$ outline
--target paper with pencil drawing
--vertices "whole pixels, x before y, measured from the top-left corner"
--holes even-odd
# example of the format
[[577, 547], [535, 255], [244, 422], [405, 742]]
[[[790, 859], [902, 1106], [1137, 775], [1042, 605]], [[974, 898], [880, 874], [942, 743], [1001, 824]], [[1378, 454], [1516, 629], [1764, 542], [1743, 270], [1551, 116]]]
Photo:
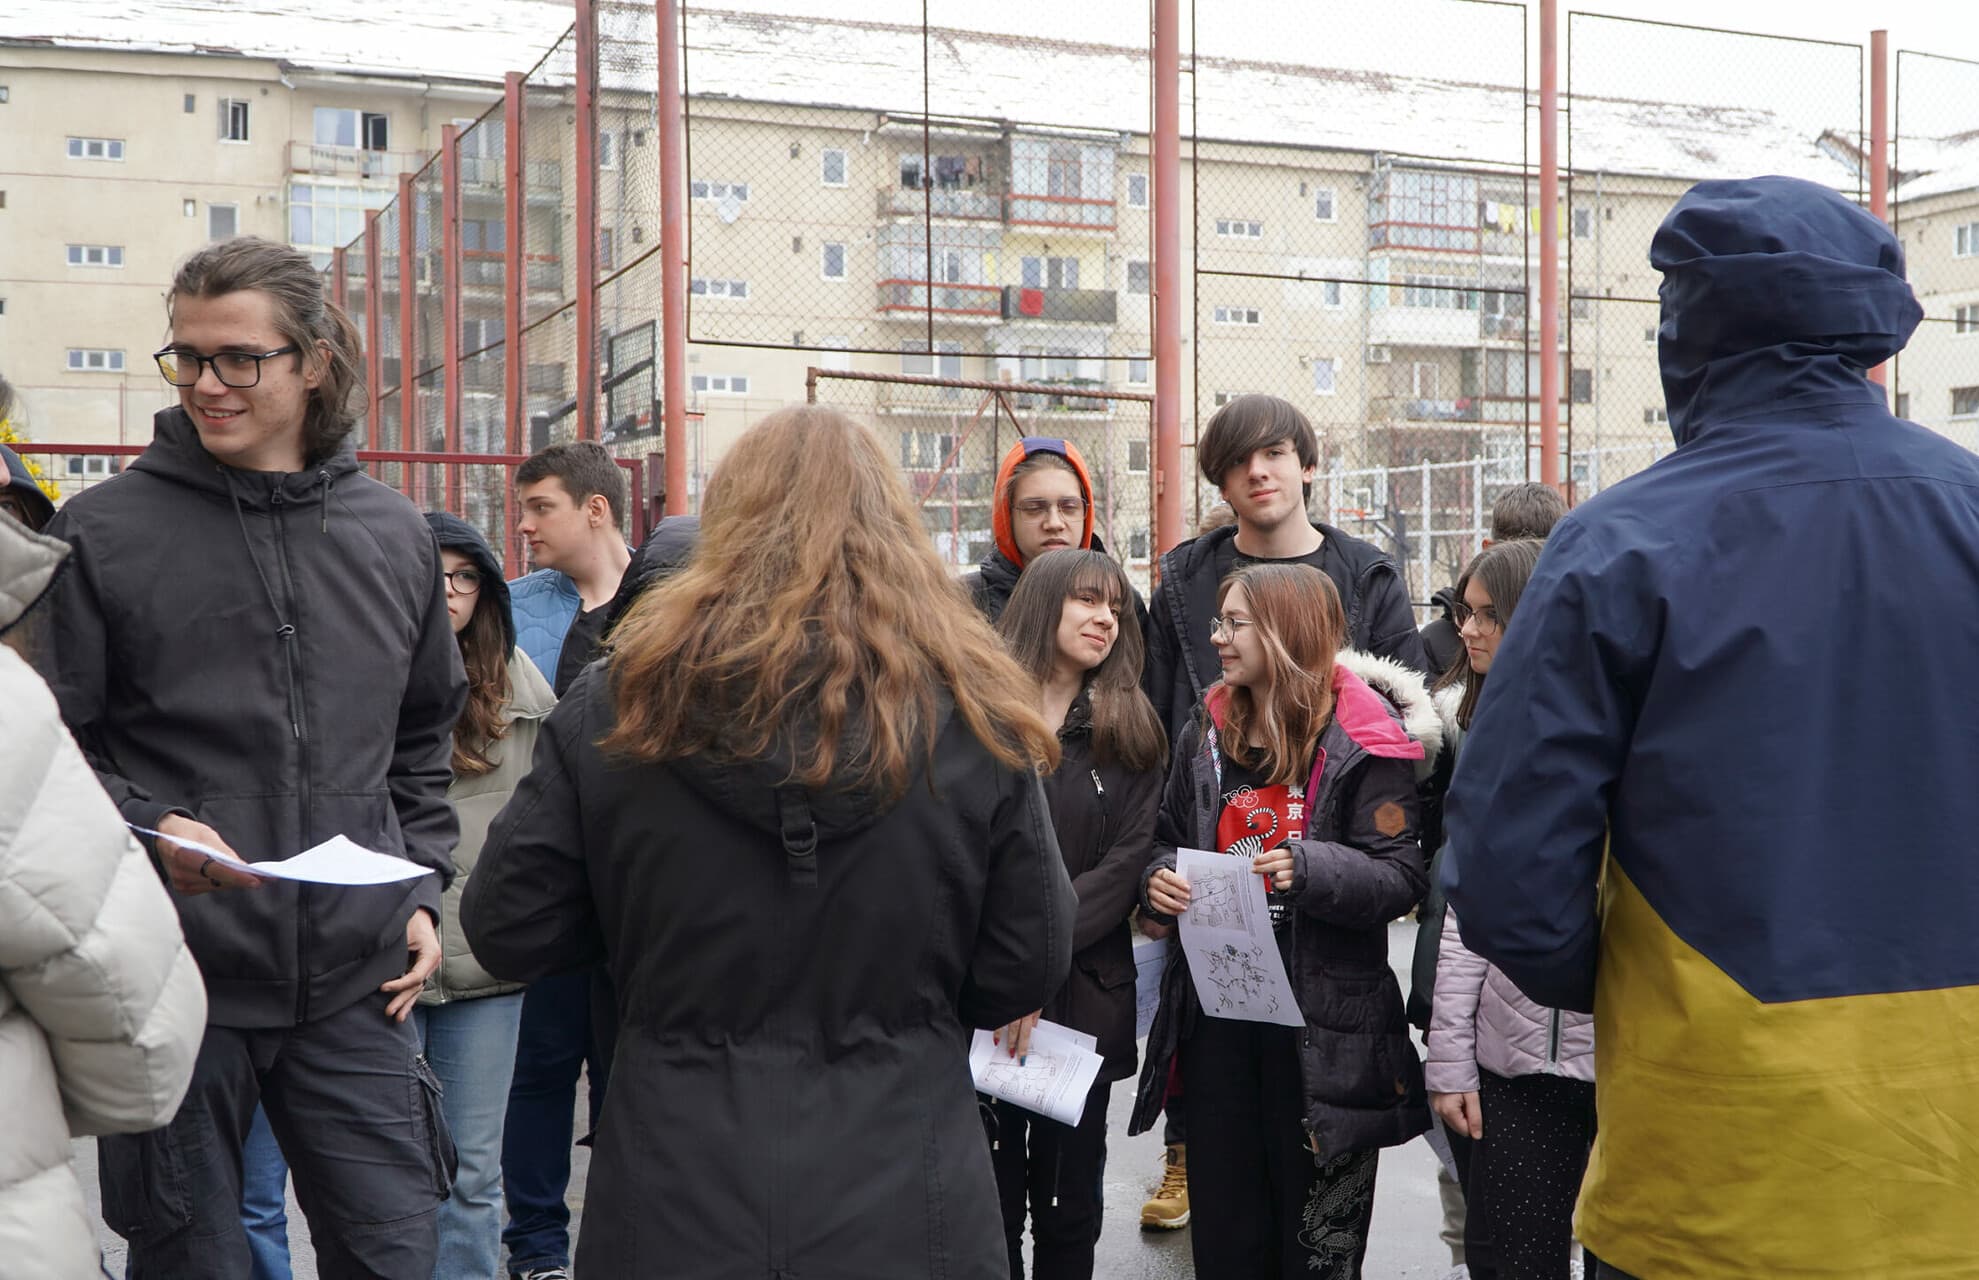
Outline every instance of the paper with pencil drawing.
[[990, 1031], [976, 1030], [968, 1057], [976, 1090], [1070, 1126], [1077, 1126], [1103, 1061], [1096, 1051], [1096, 1040], [1091, 1036], [1042, 1019], [1033, 1029], [1028, 1053], [1021, 1059], [1011, 1057], [1007, 1046], [996, 1044]]
[[1253, 871], [1250, 856], [1178, 848], [1177, 873], [1190, 885], [1190, 906], [1179, 918], [1179, 937], [1203, 1011], [1216, 1017], [1298, 1027], [1304, 1024], [1272, 929], [1262, 876]]

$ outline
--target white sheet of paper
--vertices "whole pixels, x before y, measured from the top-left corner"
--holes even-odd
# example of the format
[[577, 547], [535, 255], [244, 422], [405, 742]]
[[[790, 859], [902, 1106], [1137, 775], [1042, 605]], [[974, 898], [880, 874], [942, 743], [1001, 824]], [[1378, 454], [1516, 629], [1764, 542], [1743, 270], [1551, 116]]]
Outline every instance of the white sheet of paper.
[[1262, 877], [1251, 870], [1251, 857], [1184, 848], [1178, 850], [1177, 873], [1189, 884], [1191, 905], [1179, 918], [1179, 936], [1196, 990], [1205, 1012], [1216, 1017], [1298, 1027], [1304, 1024], [1272, 930]]
[[[402, 858], [365, 849], [341, 834], [287, 859], [277, 861], [245, 862], [199, 842], [165, 836], [181, 846], [210, 856], [264, 878], [349, 886], [366, 886], [396, 883], [435, 873], [431, 869]], [[128, 824], [134, 832], [157, 837], [164, 833]]]
[[1011, 1057], [1005, 1048], [994, 1043], [992, 1032], [976, 1030], [968, 1059], [977, 1091], [1070, 1126], [1077, 1126], [1104, 1060], [1097, 1053], [1095, 1038], [1043, 1019], [1033, 1029], [1028, 1055], [1021, 1061]]
[[1136, 1039], [1143, 1039], [1149, 1034], [1159, 1003], [1162, 980], [1169, 951], [1169, 940], [1140, 937], [1134, 939], [1132, 952], [1136, 968]]

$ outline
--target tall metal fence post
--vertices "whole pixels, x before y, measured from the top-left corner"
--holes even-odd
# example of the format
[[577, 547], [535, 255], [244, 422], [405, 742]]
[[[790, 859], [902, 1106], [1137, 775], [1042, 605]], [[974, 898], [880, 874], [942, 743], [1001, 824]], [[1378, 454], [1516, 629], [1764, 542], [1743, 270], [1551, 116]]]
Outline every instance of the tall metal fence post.
[[667, 515], [689, 512], [687, 426], [687, 285], [684, 152], [685, 137], [680, 85], [680, 25], [678, 0], [657, 0], [658, 30], [658, 69], [657, 76], [661, 257], [662, 401], [665, 480], [663, 496]]
[[[525, 299], [527, 286], [526, 244], [526, 201], [523, 114], [523, 73], [508, 72], [504, 81], [504, 161], [505, 173], [503, 346], [504, 360], [504, 450], [513, 455], [525, 452]], [[512, 574], [523, 567], [523, 550], [517, 523], [514, 484], [504, 483], [504, 519], [505, 563]]]
[[[1483, 458], [1479, 457], [1472, 460], [1472, 530], [1486, 530], [1483, 496], [1484, 468]], [[1487, 535], [1483, 533], [1475, 533], [1472, 545], [1466, 546], [1464, 550], [1466, 560], [1474, 552], [1475, 540]]]
[[[1889, 57], [1886, 30], [1872, 30], [1870, 49], [1871, 138], [1870, 147], [1870, 207], [1873, 214], [1887, 223], [1889, 219], [1888, 195], [1889, 107], [1888, 82]], [[1887, 389], [1888, 361], [1870, 370], [1869, 378]]]
[[331, 269], [331, 299], [340, 310], [347, 310], [347, 299], [348, 293], [345, 273], [346, 249], [340, 246], [333, 251]]
[[[444, 390], [443, 449], [450, 454], [462, 452], [461, 280], [460, 179], [457, 125], [447, 124], [442, 127], [442, 230], [441, 263], [443, 279], [443, 312]], [[462, 472], [460, 467], [448, 467], [444, 489], [446, 511], [462, 514]]]
[[1559, 436], [1561, 373], [1560, 365], [1559, 206], [1558, 0], [1540, 0], [1540, 205], [1541, 272], [1540, 307], [1541, 481], [1559, 490], [1562, 486]]
[[1419, 557], [1422, 571], [1422, 588], [1425, 598], [1435, 589], [1431, 579], [1433, 571], [1433, 514], [1432, 501], [1433, 479], [1430, 463], [1426, 457], [1420, 464], [1421, 517], [1417, 535], [1421, 548]]
[[1153, 107], [1154, 290], [1155, 436], [1154, 555], [1157, 559], [1182, 539], [1183, 496], [1186, 480], [1181, 467], [1180, 283], [1182, 270], [1180, 220], [1180, 0], [1154, 0]]
[[597, 384], [596, 342], [598, 317], [597, 246], [597, 137], [598, 13], [597, 0], [576, 0], [575, 143], [575, 285], [577, 438], [595, 440], [599, 435], [596, 408]]
[[[402, 450], [425, 451], [426, 443], [419, 425], [417, 377], [417, 218], [413, 173], [400, 174], [397, 199], [399, 208], [399, 249], [398, 258], [401, 356], [399, 390], [400, 436], [399, 445]], [[416, 501], [418, 468], [410, 466], [401, 466], [401, 490]]]
[[[365, 376], [370, 398], [370, 427], [368, 443], [374, 448], [382, 447], [383, 415], [382, 357], [381, 346], [382, 306], [381, 251], [378, 230], [381, 211], [373, 209], [365, 214], [365, 287], [366, 295], [365, 318]], [[373, 475], [382, 475], [381, 469], [374, 469]]]

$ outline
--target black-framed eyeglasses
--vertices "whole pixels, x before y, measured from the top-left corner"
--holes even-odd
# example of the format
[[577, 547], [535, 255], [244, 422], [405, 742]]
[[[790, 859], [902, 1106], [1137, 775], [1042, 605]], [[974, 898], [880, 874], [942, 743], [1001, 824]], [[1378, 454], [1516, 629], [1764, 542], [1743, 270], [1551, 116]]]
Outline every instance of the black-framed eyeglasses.
[[477, 593], [482, 583], [482, 574], [471, 567], [457, 570], [445, 572], [443, 576], [448, 587], [458, 595], [467, 595]]
[[260, 382], [262, 361], [299, 352], [300, 347], [293, 343], [268, 352], [224, 351], [210, 356], [170, 346], [152, 355], [164, 379], [175, 386], [188, 387], [196, 385], [200, 378], [202, 365], [210, 366], [221, 383], [231, 388], [242, 389], [254, 387]]
[[1212, 638], [1220, 634], [1227, 634], [1234, 638], [1237, 632], [1244, 628], [1255, 625], [1255, 619], [1222, 615], [1215, 615], [1210, 620], [1210, 634]]
[[1068, 522], [1076, 521], [1082, 518], [1087, 504], [1083, 498], [1062, 498], [1055, 502], [1047, 499], [1027, 499], [1015, 502], [1012, 508], [1019, 514], [1031, 520], [1042, 520], [1054, 507], [1061, 518]]
[[1463, 603], [1458, 603], [1451, 606], [1451, 618], [1459, 632], [1475, 618], [1483, 634], [1488, 634], [1500, 630], [1503, 624], [1493, 608], [1489, 606], [1475, 610]]

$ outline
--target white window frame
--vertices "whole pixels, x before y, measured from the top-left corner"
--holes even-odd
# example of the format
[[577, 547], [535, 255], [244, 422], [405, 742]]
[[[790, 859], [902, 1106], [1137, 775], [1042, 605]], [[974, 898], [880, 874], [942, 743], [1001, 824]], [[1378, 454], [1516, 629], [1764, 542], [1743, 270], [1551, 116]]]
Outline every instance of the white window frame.
[[1954, 257], [1979, 256], [1979, 220], [1954, 227]]
[[739, 203], [747, 203], [750, 198], [751, 185], [747, 183], [715, 182], [708, 180], [693, 180], [690, 184], [690, 199], [713, 202], [732, 197]]
[[[1951, 417], [1959, 419], [1979, 417], [1979, 386], [1951, 387]], [[1958, 399], [1961, 392], [1970, 393], [1971, 408], [1963, 410], [1958, 409]]]
[[1126, 365], [1126, 381], [1128, 385], [1148, 385], [1151, 379], [1152, 362], [1149, 353], [1137, 353], [1129, 356]]
[[187, 218], [197, 218], [199, 210], [199, 202], [193, 198], [182, 198], [182, 215]]
[[101, 162], [123, 162], [125, 158], [126, 144], [124, 139], [76, 136], [68, 136], [67, 141], [67, 158]]
[[597, 148], [597, 168], [602, 169], [616, 169], [619, 164], [619, 135], [610, 129], [602, 128], [598, 131]]
[[[848, 247], [845, 242], [827, 241], [820, 244], [820, 271], [822, 280], [838, 282], [847, 280], [849, 276], [849, 256]], [[838, 253], [838, 270], [835, 274], [831, 270], [831, 255], [834, 248]]]
[[1260, 220], [1236, 218], [1218, 218], [1215, 223], [1215, 232], [1218, 237], [1242, 239], [1259, 240], [1263, 239], [1263, 224]]
[[[1139, 172], [1130, 172], [1125, 175], [1125, 203], [1129, 208], [1144, 209], [1149, 208], [1150, 188], [1148, 174]], [[1139, 198], [1135, 199], [1137, 187]]]
[[747, 280], [720, 278], [695, 277], [690, 280], [690, 295], [698, 297], [708, 297], [735, 300], [746, 300], [749, 296], [749, 284]]
[[1322, 306], [1328, 310], [1344, 310], [1344, 286], [1340, 281], [1334, 280], [1322, 281]]
[[[822, 148], [819, 153], [820, 161], [820, 186], [828, 188], [843, 188], [849, 185], [849, 151], [844, 148]], [[839, 178], [834, 182], [829, 175], [829, 157], [837, 156]]]
[[[1129, 259], [1125, 265], [1123, 279], [1123, 291], [1130, 296], [1152, 296], [1152, 262], [1147, 260]], [[1137, 289], [1134, 282], [1135, 267], [1140, 268], [1142, 275], [1142, 287]]]
[[[1151, 462], [1149, 441], [1143, 437], [1128, 439], [1125, 457], [1125, 469], [1131, 474], [1146, 474], [1150, 469]], [[1140, 465], [1136, 466], [1136, 445], [1139, 449], [1139, 461]]]
[[1250, 307], [1217, 305], [1212, 312], [1213, 323], [1247, 327], [1254, 327], [1261, 325], [1261, 313], [1258, 308]]
[[[1314, 203], [1315, 221], [1324, 224], [1334, 224], [1338, 222], [1338, 205], [1336, 188], [1329, 186], [1317, 186], [1314, 191]], [[1322, 212], [1322, 201], [1324, 208]]]
[[749, 376], [733, 374], [720, 375], [696, 373], [690, 376], [690, 391], [698, 395], [749, 395]]
[[1666, 408], [1656, 407], [1645, 407], [1643, 420], [1645, 425], [1668, 425], [1668, 413]]
[[[224, 203], [208, 202], [206, 207], [207, 217], [207, 238], [209, 242], [221, 239], [229, 239], [241, 235], [240, 226], [239, 205], [235, 203]], [[226, 237], [217, 236], [214, 231], [213, 220], [214, 214], [221, 210], [228, 210], [233, 216], [233, 231]]]
[[599, 228], [596, 244], [597, 265], [600, 270], [610, 271], [617, 269], [616, 257], [617, 239], [614, 228]]
[[[66, 246], [67, 253], [66, 257], [67, 265], [72, 267], [96, 269], [122, 269], [125, 264], [125, 249], [122, 245], [71, 244]], [[92, 253], [99, 260], [91, 261]]]
[[[251, 139], [250, 122], [250, 102], [246, 99], [222, 98], [218, 100], [221, 119], [220, 141], [233, 144], [247, 144]], [[237, 138], [233, 132], [235, 107], [240, 109], [240, 133]]]
[[122, 349], [68, 348], [65, 354], [65, 371], [72, 372], [122, 373], [126, 371], [126, 353]]
[[1339, 361], [1334, 356], [1313, 356], [1310, 361], [1313, 378], [1313, 394], [1324, 396], [1335, 396], [1338, 392]]
[[1570, 209], [1570, 218], [1571, 234], [1574, 239], [1592, 239], [1596, 221], [1594, 208], [1590, 206], [1580, 206]]
[[1954, 335], [1964, 337], [1979, 336], [1979, 303], [1957, 305], [1954, 311]]

